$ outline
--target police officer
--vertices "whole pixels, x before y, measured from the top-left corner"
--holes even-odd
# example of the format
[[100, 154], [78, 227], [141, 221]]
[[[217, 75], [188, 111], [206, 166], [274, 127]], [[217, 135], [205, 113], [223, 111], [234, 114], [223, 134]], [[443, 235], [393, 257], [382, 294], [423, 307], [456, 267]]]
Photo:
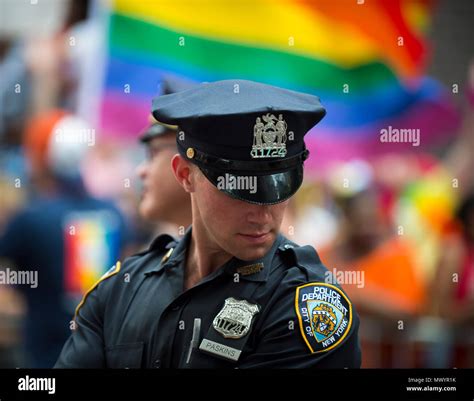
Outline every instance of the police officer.
[[140, 137], [140, 141], [146, 146], [147, 158], [137, 167], [136, 172], [142, 181], [143, 187], [139, 207], [140, 215], [147, 221], [155, 221], [161, 223], [168, 223], [174, 231], [179, 232], [179, 227], [188, 227], [191, 223], [191, 206], [190, 197], [179, 184], [176, 180], [171, 169], [171, 159], [176, 153], [176, 131], [159, 124], [154, 121]]
[[193, 223], [179, 243], [166, 235], [157, 237], [148, 250], [119, 263], [86, 295], [76, 311], [74, 331], [66, 343], [56, 365], [60, 368], [160, 368], [263, 368], [360, 367], [361, 355], [358, 340], [359, 319], [351, 301], [340, 287], [332, 281], [314, 249], [308, 246], [299, 247], [278, 233], [288, 199], [298, 190], [303, 178], [303, 162], [309, 156], [302, 137], [326, 114], [317, 97], [249, 81], [229, 80], [203, 84], [193, 89], [157, 98], [153, 103], [153, 114], [159, 122], [178, 127], [177, 144], [179, 153], [172, 158], [172, 167], [177, 180], [191, 197]]

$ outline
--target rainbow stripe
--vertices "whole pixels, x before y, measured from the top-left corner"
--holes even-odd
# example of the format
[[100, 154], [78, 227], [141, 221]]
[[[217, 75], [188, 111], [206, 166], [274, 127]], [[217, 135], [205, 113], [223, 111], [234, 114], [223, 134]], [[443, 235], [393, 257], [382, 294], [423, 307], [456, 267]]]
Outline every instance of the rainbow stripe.
[[108, 269], [116, 263], [119, 257], [120, 245], [120, 233], [118, 223], [109, 213], [102, 211], [94, 212], [77, 212], [69, 214], [65, 219], [63, 231], [64, 236], [65, 252], [64, 286], [65, 292], [71, 296], [81, 297]]
[[319, 95], [329, 114], [308, 137], [309, 148], [327, 160], [352, 157], [357, 155], [368, 156], [384, 151], [414, 149], [408, 144], [380, 143], [380, 129], [388, 126], [421, 129], [421, 146], [430, 145], [446, 136], [458, 123], [449, 98], [439, 84], [423, 76], [423, 64], [427, 53], [421, 32], [427, 24], [432, 7], [430, 0], [381, 0], [377, 1], [335, 0], [222, 0], [168, 0], [150, 1], [114, 0], [110, 16], [105, 92], [101, 106], [102, 128], [109, 133], [134, 137], [146, 123], [152, 98], [158, 93], [162, 75], [171, 74], [200, 82], [235, 78], [259, 81]]

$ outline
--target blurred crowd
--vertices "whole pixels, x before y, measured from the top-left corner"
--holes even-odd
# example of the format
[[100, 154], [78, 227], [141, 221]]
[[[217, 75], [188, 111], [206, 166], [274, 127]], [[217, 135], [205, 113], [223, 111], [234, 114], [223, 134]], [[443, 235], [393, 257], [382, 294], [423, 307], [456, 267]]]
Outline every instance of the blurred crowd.
[[[88, 288], [117, 261], [142, 249], [161, 231], [181, 236], [191, 221], [189, 199], [172, 177], [169, 165], [175, 150], [175, 132], [144, 120], [144, 132], [137, 132], [134, 144], [103, 138], [90, 119], [90, 113], [79, 100], [90, 70], [87, 46], [70, 47], [69, 38], [83, 36], [93, 47], [95, 30], [87, 21], [88, 1], [76, 1], [67, 11], [61, 29], [49, 37], [21, 39], [0, 35], [0, 270], [39, 271], [38, 286], [0, 284], [0, 367], [52, 367], [70, 330], [75, 308]], [[449, 146], [426, 153], [385, 155], [375, 159], [337, 162], [323, 175], [309, 174], [299, 192], [292, 200], [281, 229], [283, 234], [297, 243], [314, 245], [325, 264], [349, 295], [361, 317], [361, 341], [364, 367], [474, 367], [474, 157], [474, 68], [471, 68], [463, 106], [464, 120], [461, 130]]]

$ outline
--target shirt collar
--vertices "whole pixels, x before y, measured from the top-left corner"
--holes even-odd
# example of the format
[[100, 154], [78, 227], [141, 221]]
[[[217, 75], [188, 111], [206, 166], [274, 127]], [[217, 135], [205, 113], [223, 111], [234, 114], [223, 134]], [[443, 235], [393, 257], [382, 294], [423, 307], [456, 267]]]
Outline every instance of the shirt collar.
[[233, 275], [238, 274], [240, 279], [248, 281], [256, 281], [263, 282], [267, 281], [273, 262], [275, 256], [278, 248], [281, 244], [284, 238], [281, 234], [278, 234], [276, 239], [269, 251], [265, 255], [265, 256], [259, 259], [251, 261], [244, 261], [234, 257], [228, 263], [224, 268], [226, 272]]
[[[258, 281], [263, 282], [267, 281], [270, 272], [274, 257], [277, 252], [277, 249], [285, 239], [280, 233], [277, 237], [271, 248], [263, 258], [251, 261], [244, 261], [234, 257], [227, 262], [213, 273], [208, 276], [208, 278], [213, 277], [221, 271], [233, 276], [237, 273], [241, 279], [248, 281]], [[177, 264], [184, 263], [187, 249], [191, 239], [192, 226], [189, 226], [186, 231], [182, 239], [177, 242], [173, 240], [164, 247], [168, 250], [162, 258], [159, 264], [153, 266], [144, 273], [147, 274], [159, 272], [165, 268], [177, 265]]]
[[187, 229], [183, 237], [178, 241], [169, 241], [167, 245], [164, 248], [167, 250], [157, 265], [153, 265], [143, 273], [146, 275], [159, 272], [165, 268], [173, 266], [178, 264], [183, 261], [186, 255], [186, 251], [191, 237], [191, 226], [187, 228]]

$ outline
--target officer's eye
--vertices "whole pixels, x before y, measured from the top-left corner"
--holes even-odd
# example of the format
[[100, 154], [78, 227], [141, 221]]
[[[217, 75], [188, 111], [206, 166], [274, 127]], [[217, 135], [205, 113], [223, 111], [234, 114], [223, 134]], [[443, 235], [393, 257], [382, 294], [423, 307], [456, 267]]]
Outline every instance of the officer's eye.
[[169, 143], [171, 144], [164, 144], [152, 146], [148, 146], [146, 150], [147, 154], [147, 158], [150, 162], [151, 161], [160, 153], [165, 149], [170, 148], [174, 148], [177, 146], [174, 144]]
[[160, 149], [155, 147], [148, 147], [147, 150], [147, 159], [150, 161], [152, 161], [159, 152]]

